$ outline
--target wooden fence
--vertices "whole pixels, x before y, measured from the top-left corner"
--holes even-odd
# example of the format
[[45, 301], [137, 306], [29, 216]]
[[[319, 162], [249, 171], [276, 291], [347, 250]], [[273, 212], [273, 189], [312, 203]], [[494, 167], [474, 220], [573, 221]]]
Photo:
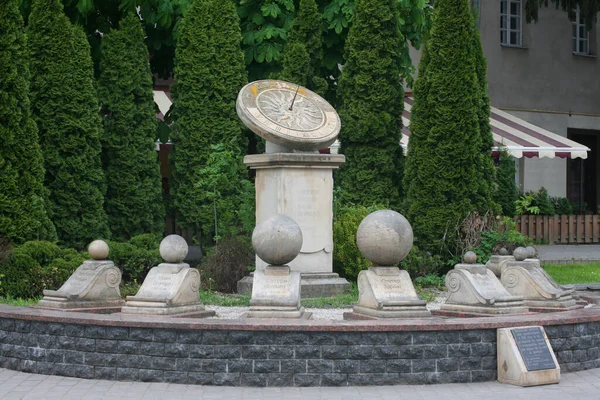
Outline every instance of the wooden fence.
[[522, 215], [515, 218], [516, 226], [517, 231], [539, 243], [557, 244], [598, 243], [600, 243], [600, 224], [599, 215], [559, 215], [549, 216], [527, 215]]

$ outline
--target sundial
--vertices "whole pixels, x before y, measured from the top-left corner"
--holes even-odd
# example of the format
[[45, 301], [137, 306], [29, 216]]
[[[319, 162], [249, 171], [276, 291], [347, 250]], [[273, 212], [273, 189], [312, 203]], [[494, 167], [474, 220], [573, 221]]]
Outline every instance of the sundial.
[[259, 80], [248, 84], [241, 89], [237, 98], [236, 107], [238, 115], [244, 124], [255, 133], [266, 140], [282, 146], [297, 150], [311, 151], [325, 148], [332, 144], [336, 139], [341, 127], [339, 116], [335, 110], [325, 99], [313, 92], [299, 85], [279, 80]]

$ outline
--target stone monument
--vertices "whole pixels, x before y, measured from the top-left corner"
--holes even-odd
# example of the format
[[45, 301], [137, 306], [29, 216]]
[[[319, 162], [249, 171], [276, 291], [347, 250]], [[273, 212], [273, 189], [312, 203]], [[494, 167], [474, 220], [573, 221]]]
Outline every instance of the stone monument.
[[[345, 156], [336, 154], [320, 154], [317, 150], [326, 148], [335, 141], [341, 126], [337, 113], [324, 99], [303, 87], [286, 82], [273, 80], [262, 80], [248, 84], [240, 91], [236, 106], [239, 117], [247, 127], [266, 140], [266, 154], [247, 155], [243, 162], [256, 172], [256, 224], [260, 223], [275, 215], [287, 215], [299, 225], [303, 234], [303, 243], [299, 256], [289, 263], [290, 269], [301, 273], [302, 296], [307, 297], [332, 296], [350, 290], [350, 283], [333, 272], [332, 252], [333, 248], [332, 210], [333, 198], [333, 170], [344, 164]], [[246, 277], [238, 282], [238, 293], [251, 292], [253, 277]], [[267, 262], [256, 256], [256, 271], [266, 269]]]
[[200, 284], [200, 275], [197, 269], [190, 268], [188, 264], [182, 262], [188, 253], [188, 246], [184, 238], [177, 235], [169, 235], [162, 240], [159, 248], [161, 256], [165, 262], [151, 269], [146, 277], [137, 294], [133, 296], [127, 296], [126, 304], [122, 309], [122, 313], [129, 314], [172, 315], [196, 317], [207, 317], [215, 315], [214, 311], [206, 311], [200, 300], [199, 294]]
[[463, 256], [463, 262], [456, 265], [446, 276], [445, 282], [449, 295], [445, 303], [441, 305], [439, 314], [446, 315], [462, 315], [466, 316], [526, 313], [529, 309], [524, 305], [522, 296], [513, 296], [506, 290], [493, 272], [482, 264], [476, 264], [477, 257], [474, 252], [470, 251]]
[[[549, 283], [557, 289], [564, 290], [569, 290], [564, 288], [555, 281], [541, 266], [541, 262], [536, 256], [537, 254], [535, 248], [531, 246], [525, 248], [527, 252], [527, 257], [524, 261], [532, 263], [536, 265], [536, 269], [540, 272], [539, 273], [545, 276]], [[588, 305], [589, 303], [581, 298], [579, 294], [574, 290], [572, 294], [571, 294], [577, 305], [584, 306]]]
[[558, 311], [575, 309], [584, 307], [581, 305], [577, 305], [576, 301], [573, 297], [574, 289], [563, 290], [539, 265], [539, 261], [528, 261], [526, 260], [530, 253], [524, 247], [518, 247], [513, 253], [515, 261], [507, 263], [502, 273], [501, 280], [502, 284], [511, 294], [523, 297], [525, 305], [529, 307], [530, 311]]
[[119, 287], [121, 280], [121, 273], [111, 260], [107, 260], [109, 249], [107, 243], [101, 240], [94, 240], [88, 247], [88, 252], [93, 259], [84, 261], [62, 286], [57, 290], [43, 290], [44, 298], [38, 302], [38, 307], [42, 308], [59, 309], [73, 311], [83, 311], [105, 313], [118, 312], [124, 303], [121, 297]]
[[287, 264], [297, 257], [302, 247], [303, 235], [299, 225], [289, 217], [282, 215], [277, 215], [269, 218], [256, 226], [252, 236], [252, 243], [257, 255], [258, 255], [269, 264], [263, 269], [255, 272], [249, 311], [245, 314], [245, 318], [296, 318], [309, 319], [311, 314], [304, 311], [300, 304], [301, 295], [300, 272], [291, 270]]
[[358, 228], [356, 238], [358, 247], [364, 257], [374, 264], [366, 270], [360, 272], [358, 278], [359, 299], [357, 303], [353, 308], [353, 312], [344, 314], [344, 319], [378, 319], [416, 317], [431, 316], [426, 307], [426, 301], [419, 299], [407, 271], [399, 269], [396, 265], [407, 256], [413, 244], [413, 232], [409, 222], [400, 214], [391, 210], [381, 210], [372, 213], [365, 217]]

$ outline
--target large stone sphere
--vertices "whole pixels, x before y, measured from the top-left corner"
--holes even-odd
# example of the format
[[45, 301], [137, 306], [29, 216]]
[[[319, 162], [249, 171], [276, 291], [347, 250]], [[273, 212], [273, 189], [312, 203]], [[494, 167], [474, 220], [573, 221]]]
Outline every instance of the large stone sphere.
[[283, 265], [289, 263], [297, 257], [302, 247], [303, 241], [302, 231], [298, 224], [292, 219], [284, 215], [276, 215], [269, 218], [256, 226], [253, 232], [252, 239], [252, 244], [255, 251], [259, 258], [271, 265]]
[[356, 239], [358, 247], [363, 256], [375, 265], [382, 266], [389, 266], [396, 265], [406, 257], [411, 249], [413, 244], [413, 233], [411, 225], [405, 217], [397, 212], [390, 210], [380, 210], [372, 213], [365, 217], [358, 227]]
[[536, 249], [532, 246], [527, 246], [526, 249], [528, 253], [528, 258], [535, 258], [536, 256]]
[[518, 247], [513, 251], [513, 255], [516, 261], [524, 261], [528, 256], [528, 251], [523, 247]]
[[172, 234], [167, 236], [161, 241], [159, 249], [162, 258], [168, 263], [181, 263], [185, 258], [188, 252], [188, 247], [187, 243], [184, 238], [176, 234]]
[[109, 254], [109, 247], [107, 243], [102, 240], [95, 240], [90, 243], [88, 247], [88, 252], [91, 257], [95, 260], [103, 260], [107, 258]]
[[476, 263], [477, 259], [477, 256], [475, 252], [471, 251], [467, 251], [463, 256], [463, 262], [468, 264], [472, 264]]

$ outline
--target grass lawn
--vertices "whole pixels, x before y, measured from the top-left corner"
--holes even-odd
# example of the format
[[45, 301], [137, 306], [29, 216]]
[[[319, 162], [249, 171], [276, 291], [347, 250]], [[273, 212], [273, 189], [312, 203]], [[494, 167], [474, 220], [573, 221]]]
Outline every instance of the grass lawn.
[[593, 283], [600, 282], [600, 263], [589, 263], [585, 264], [564, 264], [560, 265], [548, 264], [544, 264], [543, 267], [548, 273], [557, 283], [562, 284]]

